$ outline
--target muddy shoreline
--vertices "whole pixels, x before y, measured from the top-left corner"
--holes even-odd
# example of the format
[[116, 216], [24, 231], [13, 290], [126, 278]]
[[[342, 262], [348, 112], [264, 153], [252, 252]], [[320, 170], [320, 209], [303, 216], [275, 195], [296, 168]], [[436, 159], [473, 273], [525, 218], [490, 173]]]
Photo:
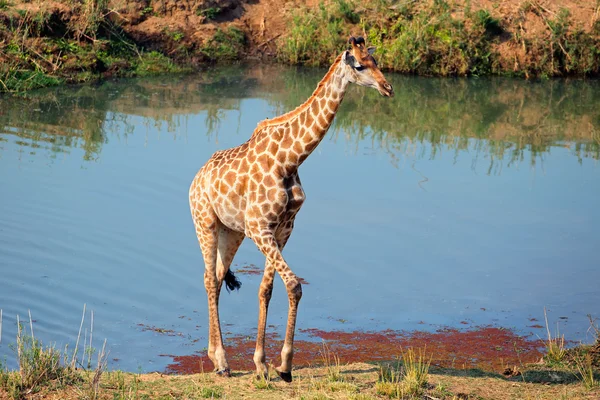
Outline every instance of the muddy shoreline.
[[[325, 357], [339, 360], [340, 364], [360, 362], [393, 362], [398, 360], [404, 350], [412, 347], [424, 349], [427, 355], [431, 357], [431, 365], [443, 368], [462, 369], [478, 369], [482, 371], [500, 373], [508, 368], [536, 362], [542, 358], [544, 342], [532, 334], [523, 335], [505, 328], [490, 326], [480, 326], [467, 329], [445, 328], [432, 332], [420, 331], [407, 332], [390, 330], [376, 331], [328, 331], [316, 329], [299, 329], [300, 333], [308, 335], [309, 340], [295, 340], [294, 368], [312, 367], [325, 364]], [[255, 345], [255, 335], [236, 335], [225, 339], [226, 350], [231, 368], [235, 370], [254, 370], [252, 358]], [[174, 360], [162, 372], [170, 374], [190, 374], [211, 371], [212, 364], [204, 351], [198, 353], [183, 355], [163, 355]], [[267, 358], [272, 364], [277, 365], [283, 341], [276, 333], [269, 333], [266, 340], [266, 349]]]

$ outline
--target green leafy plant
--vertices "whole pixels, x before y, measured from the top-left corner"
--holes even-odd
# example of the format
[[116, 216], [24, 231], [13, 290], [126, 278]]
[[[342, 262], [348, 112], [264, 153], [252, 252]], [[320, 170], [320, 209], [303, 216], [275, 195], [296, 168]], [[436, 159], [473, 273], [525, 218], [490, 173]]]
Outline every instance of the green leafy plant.
[[245, 34], [237, 28], [233, 27], [230, 27], [225, 30], [218, 29], [214, 35], [201, 49], [202, 53], [211, 61], [233, 60], [239, 58], [241, 52], [245, 43]]
[[210, 7], [204, 9], [200, 8], [196, 10], [196, 14], [200, 16], [204, 16], [207, 20], [213, 20], [221, 13], [222, 9], [219, 7]]

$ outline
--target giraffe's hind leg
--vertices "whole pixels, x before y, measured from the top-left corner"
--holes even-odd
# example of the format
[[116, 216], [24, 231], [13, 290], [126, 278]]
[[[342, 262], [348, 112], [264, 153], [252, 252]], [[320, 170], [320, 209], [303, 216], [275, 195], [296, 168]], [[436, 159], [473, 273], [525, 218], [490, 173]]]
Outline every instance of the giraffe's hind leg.
[[[268, 370], [265, 361], [266, 361], [264, 349], [265, 341], [265, 335], [268, 311], [269, 304], [272, 294], [274, 277], [276, 272], [274, 263], [267, 258], [262, 280], [259, 289], [258, 297], [259, 301], [259, 311], [258, 328], [254, 358], [258, 377], [268, 377]], [[286, 244], [292, 231], [290, 228], [285, 230], [278, 230], [276, 237], [277, 243], [280, 251], [282, 251]]]
[[233, 259], [245, 236], [243, 232], [239, 232], [232, 230], [221, 224], [219, 224], [218, 231], [218, 240], [217, 273], [217, 277], [221, 286], [224, 280], [227, 285], [228, 290], [239, 289], [240, 283], [234, 277], [232, 272], [228, 274]]
[[201, 207], [203, 212], [193, 213], [195, 227], [205, 263], [204, 282], [208, 300], [209, 324], [209, 332], [208, 355], [213, 363], [216, 372], [226, 376], [230, 376], [230, 370], [227, 361], [223, 343], [219, 317], [218, 307], [220, 291], [224, 280], [234, 255], [243, 239], [243, 233], [240, 241], [239, 233], [224, 229], [213, 210], [208, 207]]

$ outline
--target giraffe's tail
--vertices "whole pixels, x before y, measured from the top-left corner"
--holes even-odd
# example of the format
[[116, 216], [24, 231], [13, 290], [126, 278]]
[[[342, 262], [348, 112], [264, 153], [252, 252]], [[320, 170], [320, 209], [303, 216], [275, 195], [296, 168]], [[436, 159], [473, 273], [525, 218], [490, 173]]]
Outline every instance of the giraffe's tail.
[[226, 274], [224, 279], [226, 286], [227, 291], [230, 292], [233, 290], [239, 290], [241, 286], [241, 283], [231, 270], [232, 269], [229, 269]]

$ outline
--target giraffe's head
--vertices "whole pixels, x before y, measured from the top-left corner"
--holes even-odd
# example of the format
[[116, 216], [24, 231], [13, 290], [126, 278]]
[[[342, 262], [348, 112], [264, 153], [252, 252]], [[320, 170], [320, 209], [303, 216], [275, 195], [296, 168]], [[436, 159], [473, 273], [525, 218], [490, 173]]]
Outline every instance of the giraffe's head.
[[344, 52], [342, 56], [342, 61], [346, 69], [346, 75], [349, 81], [356, 84], [377, 89], [381, 95], [391, 98], [394, 94], [392, 86], [386, 80], [384, 76], [377, 66], [376, 62], [372, 56], [375, 50], [374, 47], [365, 48], [365, 40], [361, 37], [355, 38], [350, 36], [349, 41], [351, 49]]

